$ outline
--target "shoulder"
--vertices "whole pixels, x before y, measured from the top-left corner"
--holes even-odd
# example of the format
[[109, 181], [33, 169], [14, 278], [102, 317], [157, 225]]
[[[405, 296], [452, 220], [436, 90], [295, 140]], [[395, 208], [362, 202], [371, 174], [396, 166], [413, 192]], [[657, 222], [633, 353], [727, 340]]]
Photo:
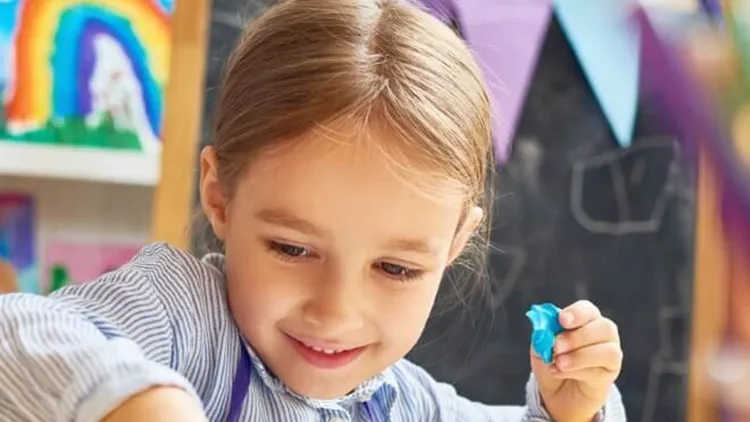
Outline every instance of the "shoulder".
[[201, 259], [166, 243], [153, 243], [142, 248], [130, 262], [114, 272], [121, 278], [126, 277], [139, 277], [147, 281], [166, 302], [179, 302], [180, 306], [189, 304], [197, 308], [205, 306], [207, 301], [215, 303], [223, 303], [226, 282], [224, 277], [223, 256], [218, 254], [210, 254]]
[[49, 297], [63, 301], [74, 302], [78, 299], [91, 300], [102, 303], [125, 302], [129, 300], [141, 301], [147, 297], [152, 301], [159, 302], [168, 314], [187, 308], [196, 310], [209, 306], [220, 306], [223, 301], [225, 283], [220, 259], [200, 259], [165, 243], [154, 243], [145, 246], [126, 264], [86, 283], [68, 286], [53, 293]]
[[202, 335], [208, 333], [217, 333], [231, 318], [226, 299], [226, 281], [224, 273], [224, 256], [219, 254], [209, 254], [200, 259], [187, 252], [163, 243], [153, 243], [142, 248], [136, 256], [127, 264], [115, 271], [117, 278], [138, 277], [147, 283], [161, 302], [178, 335], [180, 331], [187, 335], [191, 333]]
[[51, 299], [71, 305], [94, 318], [103, 317], [107, 320], [121, 320], [119, 325], [132, 322], [140, 326], [167, 324], [169, 330], [179, 343], [182, 338], [188, 345], [194, 337], [216, 332], [216, 328], [224, 326], [229, 317], [225, 296], [225, 282], [223, 272], [223, 257], [219, 255], [200, 259], [165, 243], [154, 243], [143, 247], [128, 263], [89, 282], [65, 287], [52, 294]]

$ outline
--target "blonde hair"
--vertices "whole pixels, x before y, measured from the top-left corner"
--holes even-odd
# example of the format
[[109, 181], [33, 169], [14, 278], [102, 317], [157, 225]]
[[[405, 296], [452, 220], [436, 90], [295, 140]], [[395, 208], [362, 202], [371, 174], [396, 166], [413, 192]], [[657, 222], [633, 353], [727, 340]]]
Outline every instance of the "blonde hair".
[[[345, 121], [370, 129], [385, 130], [399, 140], [396, 148], [408, 161], [407, 167], [417, 168], [462, 186], [466, 193], [466, 206], [482, 206], [489, 217], [488, 171], [491, 167], [490, 106], [487, 91], [479, 69], [466, 45], [452, 29], [415, 5], [402, 0], [286, 0], [270, 8], [246, 28], [228, 61], [221, 87], [215, 118], [214, 144], [218, 158], [219, 179], [228, 197], [232, 197], [237, 181], [254, 158], [288, 140], [296, 139], [321, 125]], [[474, 257], [475, 264], [483, 268], [489, 218], [485, 218], [484, 226], [478, 229], [471, 249], [463, 257]]]

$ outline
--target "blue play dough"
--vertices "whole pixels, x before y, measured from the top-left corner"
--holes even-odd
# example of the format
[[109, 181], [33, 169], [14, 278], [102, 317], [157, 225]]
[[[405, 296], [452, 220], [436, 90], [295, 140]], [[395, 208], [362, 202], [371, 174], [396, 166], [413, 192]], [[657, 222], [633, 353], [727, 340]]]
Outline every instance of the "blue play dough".
[[563, 329], [559, 322], [559, 317], [560, 309], [550, 303], [538, 305], [532, 305], [530, 310], [526, 313], [526, 317], [531, 321], [532, 327], [531, 342], [532, 346], [536, 352], [542, 359], [544, 363], [548, 365], [553, 362], [554, 348], [556, 335], [563, 331]]

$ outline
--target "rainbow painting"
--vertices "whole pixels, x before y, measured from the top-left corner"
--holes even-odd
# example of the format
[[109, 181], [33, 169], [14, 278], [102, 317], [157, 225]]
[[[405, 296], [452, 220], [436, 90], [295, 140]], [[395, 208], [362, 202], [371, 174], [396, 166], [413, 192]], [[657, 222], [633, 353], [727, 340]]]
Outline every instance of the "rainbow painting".
[[34, 200], [29, 195], [10, 193], [0, 194], [0, 259], [10, 263], [17, 276], [16, 284], [19, 291], [40, 294], [39, 272], [36, 254], [36, 224]]
[[0, 7], [0, 124], [0, 142], [26, 142], [140, 151], [147, 153], [160, 151], [164, 91], [168, 77], [171, 41], [170, 24], [174, 6], [172, 0], [0, 0]]

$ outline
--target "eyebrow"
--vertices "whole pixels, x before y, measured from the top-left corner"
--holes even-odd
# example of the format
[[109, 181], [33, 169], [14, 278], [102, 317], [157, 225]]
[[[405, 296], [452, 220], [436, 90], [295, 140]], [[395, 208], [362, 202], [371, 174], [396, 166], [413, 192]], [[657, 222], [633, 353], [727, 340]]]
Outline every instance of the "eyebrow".
[[312, 223], [296, 216], [284, 209], [265, 209], [256, 213], [256, 218], [267, 223], [288, 228], [310, 235], [318, 237], [324, 237], [326, 231], [318, 227]]
[[[301, 232], [305, 234], [317, 237], [325, 237], [328, 232], [312, 223], [295, 215], [287, 210], [279, 208], [273, 209], [265, 209], [260, 211], [255, 214], [256, 218], [269, 224], [280, 226]], [[412, 252], [427, 255], [436, 255], [440, 252], [431, 243], [425, 239], [395, 238], [397, 239], [391, 239], [385, 243], [385, 249], [406, 252]]]
[[427, 255], [437, 255], [438, 251], [428, 241], [420, 239], [391, 239], [386, 245], [388, 250], [395, 250], [407, 252], [412, 252]]

